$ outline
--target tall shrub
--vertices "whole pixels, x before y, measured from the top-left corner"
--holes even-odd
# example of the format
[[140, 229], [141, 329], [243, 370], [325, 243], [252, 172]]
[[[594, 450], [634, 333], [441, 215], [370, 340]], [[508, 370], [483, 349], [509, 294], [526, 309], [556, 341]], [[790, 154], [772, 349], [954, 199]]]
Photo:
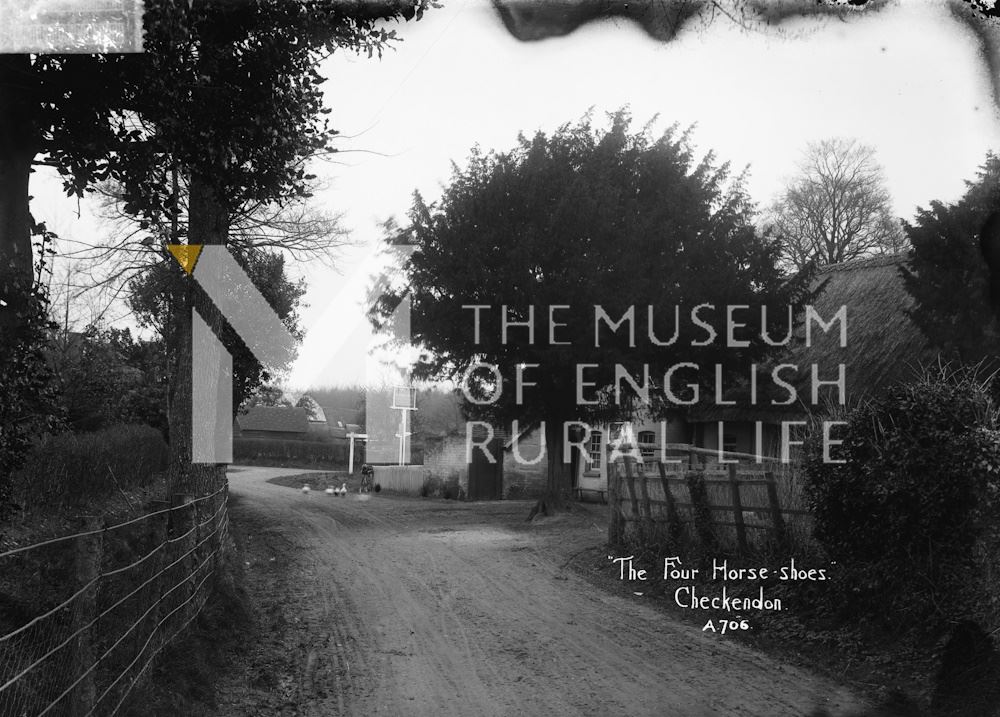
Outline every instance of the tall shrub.
[[977, 546], [996, 543], [996, 509], [1000, 492], [1000, 437], [997, 414], [986, 383], [971, 370], [926, 369], [917, 381], [892, 388], [883, 396], [848, 411], [842, 445], [833, 447], [830, 458], [844, 463], [824, 462], [819, 437], [807, 441], [806, 485], [818, 539], [843, 570], [837, 602], [846, 609], [857, 610], [886, 621], [969, 616], [982, 606], [979, 590], [982, 586]]

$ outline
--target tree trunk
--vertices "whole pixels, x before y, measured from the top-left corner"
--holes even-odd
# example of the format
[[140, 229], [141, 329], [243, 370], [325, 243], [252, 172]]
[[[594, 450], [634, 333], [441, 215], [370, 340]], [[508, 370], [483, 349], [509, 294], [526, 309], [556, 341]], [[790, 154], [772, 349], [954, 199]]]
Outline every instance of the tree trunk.
[[25, 294], [32, 280], [31, 226], [29, 208], [29, 177], [38, 146], [30, 80], [30, 57], [23, 55], [0, 55], [0, 297], [6, 305], [0, 305], [0, 328], [14, 328], [20, 323]]
[[[170, 441], [170, 456], [168, 476], [172, 492], [202, 495], [219, 489], [226, 481], [225, 464], [204, 465], [192, 463], [192, 328], [191, 307], [197, 305], [201, 316], [217, 335], [222, 325], [222, 317], [207, 300], [198, 300], [200, 293], [189, 277], [184, 301], [172, 314], [170, 332], [173, 338], [175, 348], [169, 372], [170, 387], [168, 416]], [[191, 177], [189, 192], [189, 243], [195, 245], [225, 245], [228, 237], [230, 215], [226, 204], [216, 194], [210, 182], [203, 176], [196, 174]]]
[[534, 518], [536, 514], [549, 515], [567, 508], [569, 495], [573, 485], [573, 477], [572, 468], [576, 463], [572, 461], [563, 463], [563, 422], [559, 420], [545, 420], [544, 436], [547, 465], [547, 477], [545, 493], [531, 510], [528, 519]]

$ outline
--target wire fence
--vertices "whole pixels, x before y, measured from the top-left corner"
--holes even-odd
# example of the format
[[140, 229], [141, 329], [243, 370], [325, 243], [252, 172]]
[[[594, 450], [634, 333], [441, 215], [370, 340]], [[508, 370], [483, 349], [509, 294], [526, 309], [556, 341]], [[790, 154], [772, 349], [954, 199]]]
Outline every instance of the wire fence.
[[81, 516], [79, 532], [0, 553], [0, 717], [64, 717], [111, 716], [119, 713], [131, 692], [157, 656], [197, 616], [211, 592], [213, 577], [218, 573], [228, 533], [227, 486], [200, 498], [181, 496], [144, 516], [111, 526], [102, 526], [96, 517]]

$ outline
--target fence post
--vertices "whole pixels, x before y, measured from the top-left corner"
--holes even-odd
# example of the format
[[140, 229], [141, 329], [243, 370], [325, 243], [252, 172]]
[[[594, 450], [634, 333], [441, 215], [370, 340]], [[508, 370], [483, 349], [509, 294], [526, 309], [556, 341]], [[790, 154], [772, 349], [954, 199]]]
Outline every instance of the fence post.
[[633, 464], [634, 459], [628, 456], [622, 458], [625, 468], [626, 485], [628, 489], [631, 508], [631, 520], [639, 526], [642, 518], [640, 512], [634, 484], [635, 478], [633, 474]]
[[728, 477], [730, 485], [733, 507], [733, 513], [738, 547], [739, 551], [744, 554], [748, 552], [746, 530], [741, 501], [739, 480], [737, 474], [737, 469], [735, 464], [728, 465]]
[[[202, 564], [204, 563], [208, 554], [207, 545], [203, 544], [206, 533], [205, 527], [201, 525], [206, 518], [207, 511], [206, 508], [207, 501], [200, 500], [192, 504], [193, 511], [192, 518], [195, 528], [194, 537], [194, 542], [195, 550], [193, 554], [194, 559], [192, 567], [192, 571], [191, 590], [194, 591], [202, 576], [200, 573]], [[197, 599], [192, 604], [197, 611]]]
[[647, 484], [647, 476], [646, 471], [638, 472], [639, 487], [642, 500], [643, 513], [647, 528], [648, 533], [647, 537], [652, 537], [655, 531], [655, 522], [653, 518], [649, 494]]
[[777, 487], [773, 472], [766, 472], [765, 477], [770, 509], [771, 521], [777, 543], [780, 545], [784, 545], [786, 541], [786, 529], [780, 504], [777, 491]]
[[669, 480], [666, 474], [665, 466], [661, 461], [657, 461], [657, 464], [667, 506], [668, 529], [669, 535], [673, 538], [677, 538], [680, 534], [681, 527], [679, 514], [678, 514], [675, 501], [669, 486]]
[[708, 550], [715, 548], [715, 539], [713, 527], [713, 519], [708, 501], [703, 471], [688, 471], [685, 476], [692, 504], [692, 510], [696, 531], [703, 547]]
[[[150, 588], [151, 597], [157, 604], [150, 617], [151, 623], [151, 633], [159, 633], [153, 643], [152, 651], [157, 650], [162, 643], [163, 634], [159, 629], [159, 622], [167, 614], [162, 603], [164, 582], [163, 573], [170, 561], [168, 540], [170, 536], [170, 512], [163, 512], [151, 518], [151, 530], [161, 550], [154, 560], [153, 569], [153, 575], [158, 576], [153, 582]], [[155, 500], [150, 503], [151, 512], [169, 511], [171, 502], [164, 500]]]
[[[74, 578], [77, 591], [89, 585], [73, 604], [71, 623], [73, 632], [80, 631], [75, 640], [72, 658], [71, 679], [75, 679], [90, 670], [78, 683], [72, 694], [72, 715], [86, 715], [94, 708], [96, 699], [95, 672], [91, 669], [94, 662], [92, 635], [92, 627], [86, 627], [97, 617], [97, 604], [98, 580], [101, 574], [103, 531], [77, 538], [74, 559]], [[102, 529], [101, 520], [96, 516], [80, 516], [78, 523], [79, 532], [86, 533]]]
[[[172, 496], [173, 507], [170, 513], [174, 537], [179, 538], [191, 532], [192, 534], [178, 541], [178, 572], [179, 578], [168, 589], [173, 588], [191, 575], [196, 558], [194, 552], [183, 559], [180, 559], [196, 546], [196, 537], [193, 532], [195, 521], [194, 506], [191, 504], [194, 498], [191, 494], [179, 493]], [[192, 584], [189, 580], [186, 585], [177, 589], [176, 596], [171, 600], [177, 607], [190, 597], [192, 590]], [[177, 621], [182, 621], [183, 617], [177, 617]]]
[[228, 481], [217, 497], [216, 502], [218, 504], [213, 506], [213, 529], [215, 533], [212, 543], [215, 551], [215, 557], [213, 561], [213, 570], [216, 576], [213, 582], [218, 583], [220, 576], [223, 554], [224, 545], [223, 526], [226, 512], [225, 507], [228, 494]]
[[612, 547], [618, 546], [621, 540], [622, 526], [622, 517], [620, 507], [620, 480], [616, 464], [608, 462], [607, 467], [608, 489], [608, 499], [610, 512], [609, 529], [609, 542]]

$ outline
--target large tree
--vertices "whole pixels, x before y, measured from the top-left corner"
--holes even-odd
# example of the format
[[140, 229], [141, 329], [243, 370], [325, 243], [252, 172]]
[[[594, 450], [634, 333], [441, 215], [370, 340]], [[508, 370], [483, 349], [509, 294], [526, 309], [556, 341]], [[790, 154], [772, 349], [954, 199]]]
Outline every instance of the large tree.
[[[229, 244], [232, 219], [237, 209], [255, 201], [265, 204], [307, 194], [310, 179], [303, 165], [316, 154], [330, 151], [335, 133], [327, 125], [321, 77], [315, 68], [323, 57], [337, 50], [379, 52], [395, 37], [380, 21], [418, 16], [426, 4], [425, 0], [349, 3], [326, 0], [302, 0], [293, 3], [259, 0], [234, 4], [203, 4], [178, 10], [176, 4], [163, 7], [159, 27], [172, 28], [148, 48], [156, 64], [133, 96], [141, 114], [141, 130], [148, 141], [131, 145], [117, 176], [125, 189], [126, 209], [156, 225], [179, 211], [171, 177], [178, 166], [188, 177], [188, 244]], [[169, 325], [178, 342], [170, 372], [171, 479], [174, 485], [194, 492], [210, 489], [221, 480], [220, 470], [194, 470], [190, 463], [191, 348], [190, 309], [198, 294], [190, 281], [182, 300], [172, 304]], [[204, 317], [217, 333], [222, 333], [223, 319], [204, 302]]]
[[966, 193], [952, 205], [933, 200], [927, 208], [919, 208], [913, 222], [904, 225], [913, 250], [908, 265], [903, 269], [905, 286], [916, 302], [910, 315], [928, 339], [948, 356], [964, 364], [973, 364], [984, 360], [992, 369], [1000, 355], [1000, 338], [990, 302], [992, 292], [990, 271], [980, 252], [980, 236], [990, 214], [1000, 209], [1000, 157], [990, 152], [981, 166], [974, 181], [966, 181]]
[[170, 211], [169, 169], [179, 167], [221, 170], [220, 185], [245, 187], [248, 193], [265, 200], [303, 191], [301, 159], [313, 152], [328, 149], [333, 133], [325, 126], [320, 75], [315, 70], [318, 60], [339, 49], [377, 53], [395, 38], [395, 31], [385, 28], [382, 21], [421, 16], [429, 0], [329, 0], [184, 2], [145, 0], [143, 7], [143, 53], [0, 54], [0, 268], [3, 276], [31, 277], [32, 264], [29, 180], [33, 165], [43, 164], [59, 169], [68, 192], [80, 196], [94, 184], [113, 176], [128, 175], [135, 209]]
[[784, 247], [783, 259], [790, 265], [800, 269], [811, 262], [821, 265], [838, 263], [873, 253], [894, 253], [906, 247], [900, 221], [892, 216], [891, 198], [885, 184], [882, 168], [876, 161], [874, 149], [855, 140], [835, 138], [809, 144], [794, 176], [770, 208], [768, 225], [781, 239]]
[[[330, 150], [335, 133], [326, 124], [321, 75], [315, 69], [322, 58], [339, 49], [377, 53], [395, 38], [383, 21], [420, 16], [428, 0], [385, 0], [372, 2], [244, 0], [237, 2], [182, 2], [146, 0], [144, 17], [144, 51], [141, 55], [13, 56], [0, 57], [0, 301], [0, 333], [22, 321], [19, 296], [27, 296], [31, 262], [28, 204], [28, 179], [32, 164], [41, 155], [64, 174], [68, 190], [80, 193], [100, 180], [116, 179], [123, 185], [127, 211], [153, 226], [178, 216], [172, 178], [178, 170], [188, 178], [190, 190], [188, 242], [196, 244], [227, 244], [232, 212], [247, 202], [268, 203], [307, 193], [310, 179], [303, 165], [311, 157]], [[177, 352], [171, 367], [171, 471], [176, 490], [201, 491], [213, 478], [190, 480], [190, 341]], [[171, 323], [179, 337], [190, 337], [191, 289], [175, 306]], [[221, 316], [209, 317], [210, 326], [221, 331]]]
[[[162, 340], [167, 361], [174, 364], [186, 338], [179, 335], [174, 306], [185, 301], [189, 288], [188, 277], [177, 270], [176, 262], [164, 252], [162, 259], [136, 275], [129, 285], [128, 302], [140, 325], [154, 330]], [[298, 311], [305, 288], [304, 282], [288, 277], [284, 256], [269, 250], [250, 246], [232, 248], [234, 257], [274, 311], [293, 335], [300, 336], [302, 331], [298, 325]], [[274, 379], [287, 369], [293, 356], [288, 356], [289, 362], [275, 366], [262, 366], [229, 325], [225, 324], [219, 328], [220, 338], [233, 357], [233, 414], [261, 385]], [[192, 299], [202, 313], [209, 313], [208, 299], [196, 290]]]
[[[407, 226], [392, 233], [391, 241], [417, 245], [406, 270], [412, 301], [412, 340], [428, 351], [414, 369], [415, 377], [459, 380], [477, 362], [493, 364], [502, 376], [499, 388], [492, 370], [470, 372], [471, 395], [483, 404], [465, 402], [470, 416], [502, 423], [518, 418], [521, 426], [545, 421], [548, 475], [546, 506], [559, 507], [572, 480], [563, 453], [564, 425], [577, 419], [593, 424], [629, 417], [642, 407], [639, 395], [623, 380], [620, 400], [614, 394], [618, 364], [641, 385], [648, 366], [651, 404], [644, 409], [660, 415], [674, 408], [663, 390], [664, 370], [679, 362], [698, 363], [699, 369], [676, 372], [670, 388], [686, 400], [692, 398], [685, 384], [710, 382], [718, 362], [731, 380], [768, 352], [761, 338], [761, 305], [770, 305], [766, 323], [772, 337], [785, 336], [789, 307], [797, 307], [805, 294], [805, 275], [789, 279], [777, 269], [779, 245], [755, 230], [752, 206], [739, 177], [731, 179], [727, 164], [717, 165], [711, 152], [699, 162], [686, 134], [673, 127], [656, 136], [648, 129], [633, 131], [626, 110], [610, 115], [608, 127], [595, 127], [589, 116], [549, 134], [522, 135], [513, 149], [503, 152], [473, 150], [465, 167], [454, 166], [452, 178], [439, 201], [428, 203], [416, 193]], [[750, 306], [737, 312], [746, 346], [725, 347], [725, 306]], [[712, 343], [699, 345], [707, 332], [692, 323], [690, 312], [698, 304], [712, 304], [700, 314], [720, 332]], [[616, 322], [633, 310], [635, 315], [616, 331], [594, 318], [601, 311]], [[398, 297], [388, 292], [379, 303], [377, 316], [386, 317]], [[534, 330], [509, 326], [505, 342], [502, 321], [525, 322], [534, 318]], [[522, 404], [518, 404], [514, 382], [520, 369], [525, 381]], [[666, 343], [677, 331], [672, 345], [656, 345], [649, 333]]]

